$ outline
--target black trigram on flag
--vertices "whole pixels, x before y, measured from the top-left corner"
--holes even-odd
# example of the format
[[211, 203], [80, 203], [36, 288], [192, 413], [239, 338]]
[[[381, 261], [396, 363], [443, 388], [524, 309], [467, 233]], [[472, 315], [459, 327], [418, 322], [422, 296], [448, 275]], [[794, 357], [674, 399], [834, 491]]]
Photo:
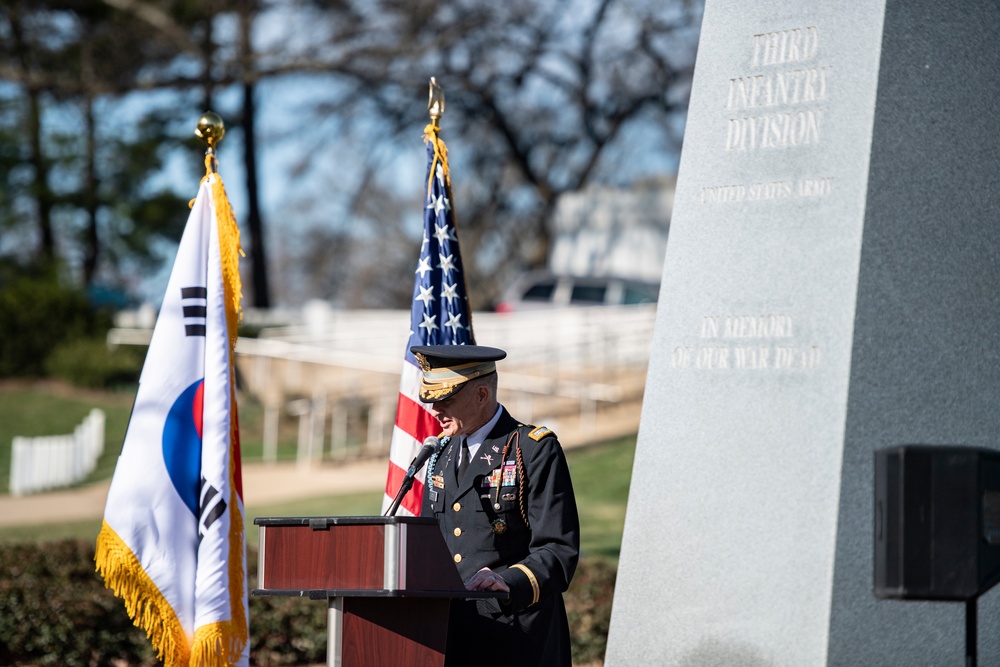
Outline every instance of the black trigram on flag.
[[207, 287], [183, 287], [181, 291], [183, 314], [185, 322], [185, 336], [206, 336], [207, 300]]
[[201, 485], [199, 514], [200, 516], [198, 541], [200, 543], [205, 534], [209, 529], [225, 512], [227, 508], [227, 504], [217, 489], [202, 478]]

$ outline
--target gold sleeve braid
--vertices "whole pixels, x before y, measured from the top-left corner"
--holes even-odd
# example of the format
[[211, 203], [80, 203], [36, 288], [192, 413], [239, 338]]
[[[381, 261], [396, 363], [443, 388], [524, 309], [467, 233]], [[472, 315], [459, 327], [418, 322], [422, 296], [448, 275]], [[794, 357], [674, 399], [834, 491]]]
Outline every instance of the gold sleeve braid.
[[531, 605], [537, 603], [540, 598], [540, 588], [537, 579], [530, 569], [522, 564], [518, 563], [511, 566], [511, 569], [517, 569], [522, 571], [527, 577], [532, 587], [533, 598], [532, 599]]

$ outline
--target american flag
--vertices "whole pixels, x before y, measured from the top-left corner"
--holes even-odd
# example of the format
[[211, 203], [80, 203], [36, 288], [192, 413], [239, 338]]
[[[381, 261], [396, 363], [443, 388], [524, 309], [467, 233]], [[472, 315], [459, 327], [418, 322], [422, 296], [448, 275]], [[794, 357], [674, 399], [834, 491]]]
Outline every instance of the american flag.
[[[463, 268], [452, 207], [450, 181], [446, 146], [439, 136], [437, 126], [432, 124], [425, 128], [424, 140], [427, 146], [428, 161], [423, 238], [414, 279], [410, 334], [405, 350], [395, 424], [390, 449], [390, 462], [382, 510], [388, 510], [410, 464], [426, 437], [440, 435], [440, 425], [419, 400], [418, 395], [421, 373], [416, 360], [409, 350], [413, 345], [475, 344]], [[412, 488], [400, 505], [398, 514], [419, 515], [424, 487], [424, 469], [417, 474]]]

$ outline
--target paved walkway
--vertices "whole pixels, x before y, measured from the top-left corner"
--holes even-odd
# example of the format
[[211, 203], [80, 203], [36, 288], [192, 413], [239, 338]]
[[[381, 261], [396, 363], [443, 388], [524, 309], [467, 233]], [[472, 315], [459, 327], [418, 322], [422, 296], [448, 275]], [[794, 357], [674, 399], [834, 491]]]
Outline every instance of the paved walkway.
[[[339, 464], [318, 464], [309, 468], [299, 468], [296, 463], [243, 464], [244, 499], [249, 507], [333, 494], [376, 491], [384, 487], [389, 463], [385, 458]], [[34, 494], [20, 497], [0, 496], [0, 527], [76, 521], [101, 518], [104, 514], [110, 480], [76, 489]]]

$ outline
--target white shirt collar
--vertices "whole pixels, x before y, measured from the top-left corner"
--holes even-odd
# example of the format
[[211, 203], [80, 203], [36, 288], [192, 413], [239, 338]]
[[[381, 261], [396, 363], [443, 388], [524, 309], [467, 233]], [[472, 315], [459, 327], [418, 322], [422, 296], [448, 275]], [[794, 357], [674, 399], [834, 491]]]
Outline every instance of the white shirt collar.
[[499, 420], [502, 413], [502, 407], [498, 403], [498, 408], [491, 420], [471, 434], [465, 437], [467, 446], [469, 448], [470, 462], [476, 454], [480, 446], [487, 437]]

